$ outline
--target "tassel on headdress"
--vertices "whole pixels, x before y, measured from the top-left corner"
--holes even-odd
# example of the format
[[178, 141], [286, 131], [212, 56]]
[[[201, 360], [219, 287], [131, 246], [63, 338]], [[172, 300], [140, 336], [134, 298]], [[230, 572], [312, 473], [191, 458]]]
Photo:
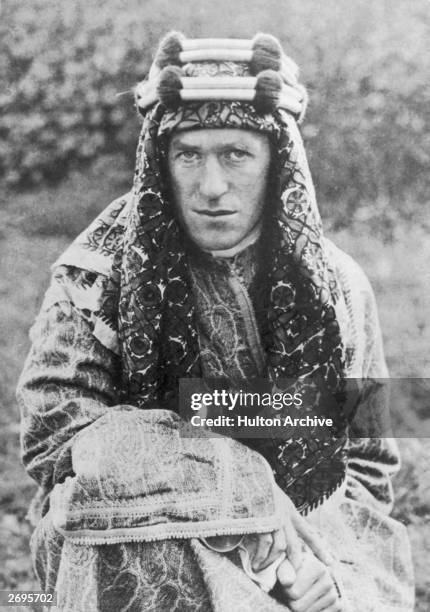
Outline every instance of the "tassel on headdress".
[[228, 60], [230, 55], [232, 61], [244, 61], [249, 62], [251, 74], [256, 75], [261, 71], [269, 69], [277, 71], [281, 70], [283, 52], [279, 42], [271, 35], [259, 33], [252, 40], [234, 39], [195, 39], [187, 40], [180, 32], [170, 32], [162, 40], [156, 53], [154, 62], [159, 69], [172, 65], [181, 65], [190, 61], [207, 61], [212, 58], [216, 60]]
[[283, 53], [279, 41], [271, 35], [260, 33], [253, 38], [253, 56], [250, 65], [251, 72], [256, 75], [265, 70], [279, 71], [281, 68], [281, 62]]
[[[147, 80], [135, 87], [136, 104], [140, 112], [144, 114], [149, 107], [158, 101], [171, 108], [176, 108], [182, 103], [189, 101], [207, 101], [211, 100], [240, 101], [252, 103], [259, 114], [269, 113], [279, 108], [289, 111], [300, 121], [303, 117], [307, 101], [305, 89], [298, 82], [298, 69], [295, 63], [283, 53], [280, 43], [275, 37], [267, 34], [259, 33], [251, 40], [241, 39], [188, 39], [180, 32], [170, 32], [161, 42]], [[219, 64], [219, 74], [214, 75], [213, 66]], [[235, 65], [242, 68], [235, 74], [233, 69]], [[226, 64], [231, 72], [226, 74]], [[206, 71], [206, 65], [211, 67]]]
[[282, 87], [282, 80], [278, 72], [269, 69], [263, 71], [258, 74], [254, 99], [253, 104], [259, 114], [264, 114], [272, 112], [276, 109], [279, 101]]
[[172, 31], [165, 36], [161, 41], [155, 56], [154, 62], [157, 67], [161, 69], [171, 65], [182, 65], [179, 56], [182, 50], [182, 43], [185, 37], [182, 33]]
[[181, 103], [180, 91], [182, 87], [181, 77], [182, 73], [180, 67], [171, 66], [163, 68], [159, 76], [157, 92], [160, 101], [168, 107], [173, 108], [177, 108]]

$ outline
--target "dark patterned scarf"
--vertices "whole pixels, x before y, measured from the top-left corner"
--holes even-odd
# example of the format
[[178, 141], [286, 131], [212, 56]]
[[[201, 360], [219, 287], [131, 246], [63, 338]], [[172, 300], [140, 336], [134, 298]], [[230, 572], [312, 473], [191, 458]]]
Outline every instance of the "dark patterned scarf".
[[[300, 379], [302, 387], [306, 380], [320, 381], [319, 387], [336, 396], [343, 393], [344, 354], [334, 305], [340, 298], [335, 276], [324, 251], [321, 223], [302, 141], [294, 119], [281, 109], [272, 115], [259, 116], [252, 106], [242, 103], [207, 102], [170, 111], [158, 103], [145, 118], [138, 147], [133, 202], [126, 225], [121, 247], [115, 254], [112, 278], [101, 313], [103, 319], [118, 331], [123, 368], [123, 390], [127, 401], [140, 407], [169, 406], [176, 401], [179, 378], [201, 376], [201, 370], [193, 298], [188, 269], [185, 237], [175, 218], [167, 187], [166, 160], [169, 136], [175, 129], [224, 128], [248, 129], [268, 134], [272, 144], [274, 183], [267, 208], [266, 231], [272, 232], [271, 249], [268, 253], [269, 269], [267, 318], [262, 342], [267, 355], [269, 379]], [[293, 440], [283, 443], [263, 441], [259, 449], [268, 458], [282, 486], [302, 509], [314, 507], [340, 485], [345, 472], [344, 435], [322, 440]]]

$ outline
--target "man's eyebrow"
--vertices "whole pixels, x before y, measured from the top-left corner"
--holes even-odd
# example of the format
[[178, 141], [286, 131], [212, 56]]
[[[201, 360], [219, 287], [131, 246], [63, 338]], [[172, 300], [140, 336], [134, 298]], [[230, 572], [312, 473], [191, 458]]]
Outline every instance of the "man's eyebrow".
[[233, 150], [238, 150], [254, 154], [256, 149], [256, 145], [245, 141], [239, 138], [236, 140], [226, 138], [214, 143], [207, 149], [207, 143], [202, 144], [200, 143], [195, 143], [187, 139], [187, 137], [177, 137], [173, 139], [172, 138], [170, 146], [172, 152], [179, 153], [186, 151], [197, 153], [208, 150], [215, 152], [222, 153]]
[[171, 143], [172, 147], [176, 149], [199, 150], [201, 147], [197, 145], [187, 142], [185, 138], [184, 140], [178, 139], [174, 139]]

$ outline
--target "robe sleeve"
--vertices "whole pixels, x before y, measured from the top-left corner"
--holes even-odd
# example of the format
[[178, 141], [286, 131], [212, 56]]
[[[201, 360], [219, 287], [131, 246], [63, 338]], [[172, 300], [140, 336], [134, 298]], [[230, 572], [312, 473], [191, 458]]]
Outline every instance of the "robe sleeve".
[[[21, 411], [21, 447], [23, 463], [30, 476], [48, 493], [56, 483], [61, 482], [69, 475], [73, 474], [71, 460], [71, 448], [75, 435], [81, 430], [94, 422], [109, 410], [121, 408], [117, 404], [117, 382], [119, 374], [119, 358], [114, 352], [106, 348], [92, 333], [91, 324], [83, 312], [72, 303], [66, 281], [60, 286], [54, 279], [47, 293], [48, 297], [30, 332], [31, 348], [18, 384], [17, 396]], [[73, 268], [63, 267], [63, 277], [71, 284], [76, 284], [78, 278], [93, 283], [95, 276], [82, 278], [89, 273]], [[52, 298], [53, 291], [57, 297]]]
[[354, 261], [355, 270], [350, 276], [350, 285], [352, 289], [350, 299], [355, 301], [350, 310], [354, 314], [360, 311], [360, 315], [356, 315], [358, 333], [361, 338], [360, 356], [361, 362], [363, 393], [358, 409], [351, 426], [348, 453], [347, 483], [346, 496], [369, 505], [386, 514], [391, 512], [393, 504], [392, 478], [400, 469], [400, 458], [397, 444], [391, 431], [389, 409], [389, 376], [385, 361], [381, 331], [374, 293], [366, 276]]

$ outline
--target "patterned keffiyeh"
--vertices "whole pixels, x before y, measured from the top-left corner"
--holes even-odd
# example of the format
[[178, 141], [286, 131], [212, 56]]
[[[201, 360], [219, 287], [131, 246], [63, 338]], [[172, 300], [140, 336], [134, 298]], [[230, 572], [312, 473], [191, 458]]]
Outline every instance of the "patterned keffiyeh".
[[[267, 134], [271, 140], [273, 161], [271, 186], [264, 221], [266, 234], [270, 232], [272, 246], [265, 256], [268, 278], [266, 287], [267, 311], [262, 345], [267, 357], [267, 377], [273, 380], [281, 378], [300, 379], [301, 389], [308, 379], [317, 382], [318, 389], [337, 396], [343, 392], [344, 352], [336, 312], [341, 300], [334, 272], [325, 252], [320, 218], [302, 141], [294, 117], [281, 110], [261, 117], [249, 104], [234, 102], [208, 102], [201, 104], [190, 104], [173, 111], [158, 103], [145, 117], [139, 142], [133, 194], [131, 200], [118, 202], [83, 233], [57, 263], [86, 267], [109, 277], [108, 285], [103, 286], [103, 302], [96, 309], [87, 304], [95, 330], [104, 344], [120, 352], [122, 363], [122, 395], [125, 401], [143, 408], [158, 405], [170, 408], [175, 405], [179, 378], [202, 375], [195, 318], [195, 307], [188, 268], [187, 239], [175, 218], [166, 167], [166, 158], [170, 134], [177, 129], [222, 128], [247, 129]], [[269, 460], [281, 485], [303, 510], [316, 505], [330, 494], [343, 479], [345, 467], [344, 438], [337, 429], [335, 438], [320, 440], [262, 441], [259, 449]], [[342, 428], [343, 422], [340, 414], [338, 424]]]

